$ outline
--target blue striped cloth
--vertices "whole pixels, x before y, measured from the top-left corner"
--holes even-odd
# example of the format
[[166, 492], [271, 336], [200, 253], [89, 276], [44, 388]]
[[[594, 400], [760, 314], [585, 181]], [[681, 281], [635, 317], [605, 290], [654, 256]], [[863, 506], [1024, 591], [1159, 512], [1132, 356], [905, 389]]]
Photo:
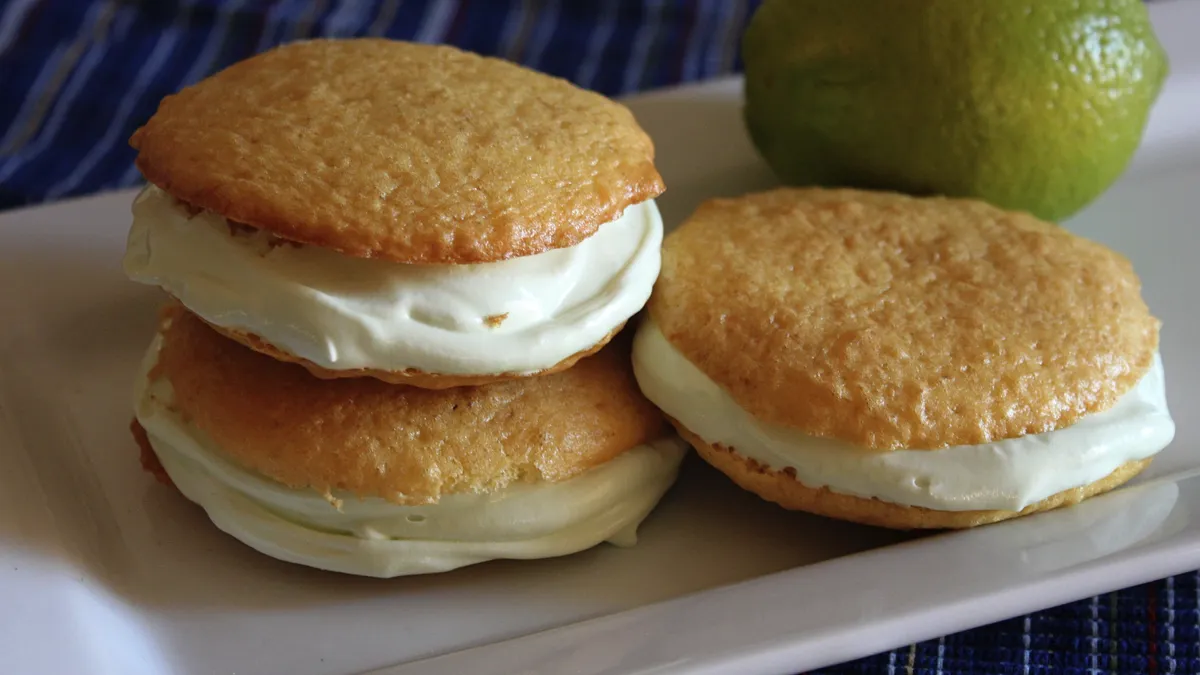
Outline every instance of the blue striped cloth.
[[[0, 0], [0, 209], [136, 184], [138, 179], [126, 141], [134, 129], [152, 114], [160, 98], [226, 65], [281, 42], [312, 36], [376, 35], [454, 44], [481, 53], [497, 55], [558, 75], [612, 96], [734, 72], [740, 67], [737, 41], [756, 0], [609, 0], [442, 0], [277, 0], [142, 0]], [[1097, 597], [823, 670], [827, 673], [1078, 673], [1200, 673], [1200, 578], [1194, 573]]]
[[248, 0], [107, 0], [0, 0], [0, 179], [0, 209], [136, 184], [138, 178], [126, 140], [155, 111], [159, 99], [221, 68], [277, 44], [306, 37], [368, 35], [453, 44], [477, 52], [500, 56], [574, 81], [607, 94], [615, 95], [732, 72], [738, 67], [738, 37], [756, 1], [700, 0], [694, 3], [578, 0], [471, 1], [361, 0], [282, 0], [271, 2]]

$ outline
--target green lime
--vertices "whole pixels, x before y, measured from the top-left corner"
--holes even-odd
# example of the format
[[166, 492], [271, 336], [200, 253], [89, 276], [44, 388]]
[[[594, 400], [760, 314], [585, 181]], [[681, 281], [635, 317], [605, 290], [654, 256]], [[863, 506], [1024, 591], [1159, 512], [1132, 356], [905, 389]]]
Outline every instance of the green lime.
[[1051, 221], [1065, 218], [1091, 202], [1122, 173], [1139, 142], [1151, 108], [1169, 68], [1141, 0], [765, 0], [747, 28], [743, 50], [746, 74], [745, 119], [754, 144], [783, 181], [793, 184], [860, 187], [980, 198], [1005, 208], [1024, 210]]

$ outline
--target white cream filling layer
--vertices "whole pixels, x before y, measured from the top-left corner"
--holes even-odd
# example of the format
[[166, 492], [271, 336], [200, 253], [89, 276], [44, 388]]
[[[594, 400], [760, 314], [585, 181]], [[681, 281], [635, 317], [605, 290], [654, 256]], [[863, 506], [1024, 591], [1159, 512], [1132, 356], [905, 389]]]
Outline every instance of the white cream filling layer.
[[232, 233], [225, 219], [208, 211], [193, 215], [163, 190], [150, 185], [136, 198], [124, 262], [125, 271], [133, 280], [163, 287], [194, 312], [217, 326], [252, 333], [280, 348], [330, 370], [372, 369], [392, 371], [414, 369], [429, 373], [459, 375], [537, 372], [595, 345], [645, 305], [659, 271], [662, 221], [653, 199], [633, 206], [578, 245], [526, 257], [474, 265], [418, 265], [352, 257], [316, 246], [281, 245], [260, 231]]
[[[559, 556], [581, 551], [605, 541], [625, 547], [635, 544], [637, 528], [673, 483], [687, 446], [675, 436], [637, 447], [574, 478], [556, 483], [515, 484], [490, 494], [449, 494], [433, 505], [401, 506], [381, 499], [334, 495], [342, 500], [340, 510], [315, 491], [290, 488], [238, 466], [223, 456], [210, 439], [171, 410], [172, 390], [163, 378], [150, 383], [144, 368], [136, 387], [135, 412], [166, 472], [185, 497], [203, 507], [216, 526], [255, 549], [278, 559], [332, 571], [375, 577], [386, 577], [441, 572], [492, 559], [529, 559]], [[145, 361], [146, 369], [154, 364], [160, 342], [157, 337]]]
[[1109, 410], [1086, 416], [1068, 428], [985, 444], [930, 450], [874, 451], [834, 440], [813, 437], [792, 429], [758, 421], [734, 401], [730, 395], [673, 347], [653, 321], [646, 319], [636, 335], [633, 354], [634, 370], [641, 389], [651, 401], [706, 442], [734, 448], [739, 454], [776, 470], [793, 469], [799, 482], [813, 488], [826, 487], [835, 492], [899, 504], [948, 511], [983, 510], [1019, 510], [1059, 492], [1101, 480], [1122, 464], [1154, 455], [1170, 443], [1176, 430], [1167, 408], [1162, 363], [1158, 355], [1144, 378]]

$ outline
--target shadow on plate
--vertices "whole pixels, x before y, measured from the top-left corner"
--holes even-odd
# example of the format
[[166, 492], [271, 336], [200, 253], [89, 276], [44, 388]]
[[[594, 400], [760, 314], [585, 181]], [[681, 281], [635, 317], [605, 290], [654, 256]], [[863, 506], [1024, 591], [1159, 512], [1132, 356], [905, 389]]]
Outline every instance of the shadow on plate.
[[99, 572], [121, 568], [122, 536], [100, 476], [112, 445], [111, 434], [96, 426], [123, 424], [128, 418], [129, 393], [137, 347], [148, 339], [153, 322], [154, 291], [135, 287], [123, 278], [118, 264], [90, 249], [51, 237], [6, 243], [5, 263], [0, 269], [0, 316], [22, 319], [0, 323], [0, 433], [11, 437], [4, 450], [15, 474], [2, 477], [11, 491], [16, 480], [38, 497], [21, 504], [21, 512], [0, 520], [0, 538], [22, 550], [55, 558], [59, 563], [96, 568]]

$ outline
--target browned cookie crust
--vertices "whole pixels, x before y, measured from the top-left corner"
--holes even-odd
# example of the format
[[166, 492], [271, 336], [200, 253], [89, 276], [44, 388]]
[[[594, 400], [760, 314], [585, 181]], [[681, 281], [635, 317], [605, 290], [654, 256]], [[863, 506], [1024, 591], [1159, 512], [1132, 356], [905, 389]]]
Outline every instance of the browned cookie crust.
[[135, 162], [147, 179], [188, 204], [290, 239], [362, 257], [379, 257], [405, 263], [478, 263], [529, 255], [577, 244], [632, 205], [662, 193], [663, 185], [655, 166], [653, 145], [626, 107], [557, 78], [448, 47], [375, 39], [301, 41], [254, 56], [163, 100], [156, 114], [129, 141], [139, 151]]
[[671, 344], [759, 420], [873, 449], [928, 449], [982, 443], [1063, 428], [1085, 415], [1108, 409], [1147, 372], [1157, 348], [1159, 324], [1140, 297], [1140, 282], [1124, 256], [1026, 214], [1003, 211], [980, 202], [848, 190], [780, 189], [706, 203], [665, 241], [662, 271], [648, 311]]
[[339, 489], [361, 496], [377, 496], [402, 504], [433, 503], [443, 494], [492, 492], [513, 482], [563, 481], [601, 464], [642, 443], [661, 437], [666, 426], [659, 412], [641, 396], [631, 372], [627, 340], [621, 339], [562, 373], [481, 386], [434, 390], [390, 384], [371, 378], [320, 380], [301, 367], [264, 356], [218, 334], [195, 316], [176, 307], [166, 313], [158, 362], [151, 372], [151, 379], [166, 378], [173, 390], [172, 408], [233, 461], [293, 488], [307, 487], [326, 494]]

